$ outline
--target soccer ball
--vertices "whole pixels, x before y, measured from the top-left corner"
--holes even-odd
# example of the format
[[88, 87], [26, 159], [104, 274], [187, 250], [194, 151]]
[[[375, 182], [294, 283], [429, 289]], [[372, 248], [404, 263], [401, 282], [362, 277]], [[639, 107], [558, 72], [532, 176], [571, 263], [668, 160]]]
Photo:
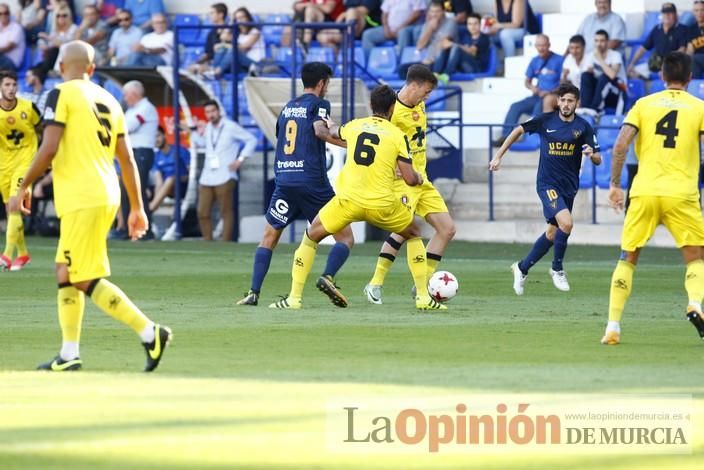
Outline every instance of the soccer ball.
[[447, 302], [456, 296], [459, 286], [457, 278], [451, 273], [447, 271], [437, 271], [432, 276], [428, 282], [428, 290], [432, 298], [440, 302]]

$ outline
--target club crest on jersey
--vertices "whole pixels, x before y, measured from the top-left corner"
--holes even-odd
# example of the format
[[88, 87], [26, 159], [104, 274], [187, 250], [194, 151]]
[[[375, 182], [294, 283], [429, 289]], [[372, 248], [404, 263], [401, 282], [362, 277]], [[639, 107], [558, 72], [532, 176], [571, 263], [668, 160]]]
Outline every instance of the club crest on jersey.
[[9, 125], [13, 125], [16, 122], [14, 117], [12, 116], [8, 116], [7, 118], [7, 122]]
[[577, 129], [576, 129], [572, 131], [574, 139], [578, 139], [582, 134], [582, 131]]
[[418, 121], [420, 118], [420, 116], [418, 112], [417, 111], [413, 111], [412, 115], [412, 119], [415, 121]]
[[27, 115], [24, 111], [20, 113], [22, 114], [20, 115], [22, 120], [26, 120], [27, 119]]

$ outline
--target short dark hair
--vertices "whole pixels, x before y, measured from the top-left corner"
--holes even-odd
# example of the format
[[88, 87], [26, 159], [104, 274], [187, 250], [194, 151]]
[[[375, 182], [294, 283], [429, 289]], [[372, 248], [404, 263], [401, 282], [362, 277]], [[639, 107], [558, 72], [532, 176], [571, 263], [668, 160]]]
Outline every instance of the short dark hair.
[[163, 126], [159, 125], [158, 128], [158, 133], [164, 134], [165, 135], [166, 133], [165, 128]]
[[428, 7], [432, 6], [436, 6], [442, 8], [444, 11], [445, 7], [444, 4], [444, 0], [431, 0], [430, 5], [429, 3]]
[[304, 88], [315, 88], [320, 81], [326, 80], [333, 76], [333, 72], [329, 65], [321, 62], [310, 62], [304, 64], [301, 72], [301, 76]]
[[558, 88], [556, 93], [559, 98], [567, 94], [573, 94], [578, 101], [580, 97], [580, 91], [576, 86], [571, 83], [562, 83]]
[[0, 84], [5, 78], [9, 78], [16, 82], [17, 82], [18, 78], [17, 79], [17, 74], [14, 70], [6, 69], [2, 69], [4, 70], [0, 70]]
[[203, 104], [203, 108], [205, 108], [209, 106], [214, 106], [220, 110], [220, 107], [217, 101], [213, 99], [207, 99]]
[[685, 84], [690, 81], [692, 70], [692, 62], [690, 56], [685, 53], [674, 51], [676, 52], [671, 52], [664, 57], [662, 67], [662, 73], [664, 81], [667, 83], [673, 82], [678, 83]]
[[575, 34], [577, 35], [573, 35], [569, 40], [569, 43], [572, 43], [579, 44], [584, 47], [586, 44], [585, 38], [581, 35], [579, 34]]
[[600, 36], [598, 35], [604, 36], [607, 41], [609, 40], [609, 35], [607, 31], [603, 29], [602, 29], [595, 31], [595, 36]]
[[438, 81], [437, 77], [433, 74], [432, 70], [425, 64], [412, 64], [408, 69], [406, 77], [406, 83], [416, 83], [420, 84], [425, 83], [429, 83], [433, 85], [433, 87], [437, 86]]
[[391, 107], [395, 104], [397, 97], [396, 92], [389, 85], [379, 85], [372, 91], [370, 99], [372, 111], [375, 115], [386, 115]]
[[32, 72], [33, 75], [43, 84], [44, 84], [46, 79], [47, 73], [45, 69], [41, 67], [36, 66], [29, 69], [28, 72]]
[[473, 12], [467, 15], [467, 19], [472, 18], [474, 18], [481, 22], [481, 15], [475, 12]]
[[211, 8], [215, 10], [217, 12], [223, 15], [223, 18], [227, 17], [228, 12], [228, 8], [226, 4], [222, 3], [216, 3], [212, 5], [211, 4]]

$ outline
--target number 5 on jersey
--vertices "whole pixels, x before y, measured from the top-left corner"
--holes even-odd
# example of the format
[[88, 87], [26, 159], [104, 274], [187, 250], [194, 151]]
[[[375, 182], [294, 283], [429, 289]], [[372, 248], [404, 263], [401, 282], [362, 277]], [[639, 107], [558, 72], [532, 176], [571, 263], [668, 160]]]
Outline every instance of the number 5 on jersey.
[[104, 147], [110, 147], [112, 135], [112, 131], [110, 119], [110, 111], [108, 107], [101, 103], [96, 103], [96, 106], [93, 110], [95, 116], [103, 130], [98, 130], [97, 133], [98, 138]]

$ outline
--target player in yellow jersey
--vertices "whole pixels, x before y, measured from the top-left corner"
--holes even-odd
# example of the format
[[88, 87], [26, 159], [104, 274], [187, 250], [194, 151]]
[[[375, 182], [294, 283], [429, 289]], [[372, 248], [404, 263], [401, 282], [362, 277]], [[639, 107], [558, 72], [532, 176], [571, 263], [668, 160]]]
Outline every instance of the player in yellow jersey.
[[[270, 308], [297, 309], [301, 307], [302, 294], [306, 279], [313, 264], [318, 243], [328, 235], [338, 233], [354, 221], [365, 221], [386, 230], [400, 234], [407, 240], [408, 264], [417, 287], [416, 307], [420, 309], [446, 309], [443, 305], [430, 298], [426, 290], [426, 254], [424, 245], [419, 237], [420, 231], [413, 219], [413, 212], [407, 200], [393, 190], [397, 169], [406, 185], [423, 185], [423, 176], [413, 169], [412, 161], [408, 153], [408, 143], [403, 133], [389, 121], [396, 103], [396, 94], [390, 86], [383, 85], [374, 89], [371, 95], [371, 106], [374, 116], [354, 120], [340, 127], [329, 121], [330, 134], [347, 142], [348, 156], [336, 184], [336, 194], [320, 211], [304, 234], [302, 242], [295, 253], [292, 271], [292, 286], [289, 296], [272, 304]], [[335, 286], [318, 282], [318, 288], [331, 298], [336, 305], [344, 307], [348, 302]]]
[[[401, 179], [396, 181], [395, 188], [398, 194], [408, 198], [415, 213], [424, 219], [435, 229], [435, 233], [427, 245], [427, 278], [434, 273], [448, 244], [455, 234], [455, 226], [443, 198], [426, 176], [426, 158], [427, 141], [426, 136], [427, 120], [424, 102], [437, 84], [437, 79], [428, 66], [416, 64], [409, 68], [405, 84], [398, 95], [391, 122], [400, 128], [410, 142], [410, 155], [413, 161], [414, 169], [424, 177], [424, 183], [410, 189]], [[382, 288], [386, 275], [405, 239], [401, 234], [392, 233], [383, 245], [378, 258], [374, 275], [364, 290], [369, 302], [375, 304], [382, 304]], [[424, 286], [423, 293], [427, 290]]]
[[[31, 101], [16, 97], [17, 89], [17, 75], [12, 71], [1, 71], [0, 76], [0, 163], [0, 193], [4, 201], [9, 205], [25, 173], [31, 164], [32, 160], [37, 149], [38, 141], [36, 129], [40, 122], [40, 113], [36, 107]], [[20, 211], [8, 212], [8, 222], [4, 252], [0, 256], [0, 270], [18, 271], [31, 261], [25, 242], [22, 215]], [[13, 260], [15, 250], [18, 254]]]
[[[130, 145], [124, 115], [118, 102], [105, 90], [89, 80], [95, 69], [93, 46], [81, 41], [73, 41], [64, 46], [60, 67], [64, 81], [49, 93], [44, 114], [45, 126], [42, 143], [30, 168], [24, 177], [17, 194], [27, 209], [30, 195], [29, 186], [52, 164], [53, 170], [55, 206], [60, 222], [60, 236], [55, 260], [58, 286], [58, 313], [63, 339], [61, 351], [56, 358], [38, 367], [43, 370], [63, 371], [80, 369], [82, 365], [79, 353], [79, 342], [86, 295], [104, 312], [132, 328], [141, 338], [147, 354], [145, 372], [156, 368], [171, 337], [171, 330], [155, 324], [141, 312], [119, 288], [105, 279], [111, 273], [107, 253], [107, 235], [120, 203], [120, 191], [113, 158], [118, 158], [131, 209], [127, 222], [130, 236], [134, 241], [144, 235], [148, 227], [139, 185], [136, 166]], [[19, 203], [15, 202], [15, 210], [19, 209]]]
[[663, 224], [671, 234], [682, 253], [686, 265], [685, 286], [688, 297], [686, 316], [704, 340], [704, 326], [701, 303], [704, 296], [704, 262], [702, 258], [704, 242], [704, 224], [699, 199], [699, 147], [700, 135], [704, 130], [704, 102], [686, 92], [691, 76], [691, 58], [685, 54], [673, 51], [663, 59], [662, 78], [667, 86], [666, 90], [641, 98], [628, 113], [614, 147], [609, 202], [618, 210], [624, 207], [624, 196], [620, 186], [620, 178], [628, 147], [634, 139], [639, 168], [630, 192], [631, 203], [625, 218], [622, 236], [622, 256], [613, 273], [611, 283], [609, 305], [609, 320], [601, 343], [612, 345], [620, 343], [620, 320], [632, 287], [633, 276], [641, 248], [645, 246], [659, 224]]

